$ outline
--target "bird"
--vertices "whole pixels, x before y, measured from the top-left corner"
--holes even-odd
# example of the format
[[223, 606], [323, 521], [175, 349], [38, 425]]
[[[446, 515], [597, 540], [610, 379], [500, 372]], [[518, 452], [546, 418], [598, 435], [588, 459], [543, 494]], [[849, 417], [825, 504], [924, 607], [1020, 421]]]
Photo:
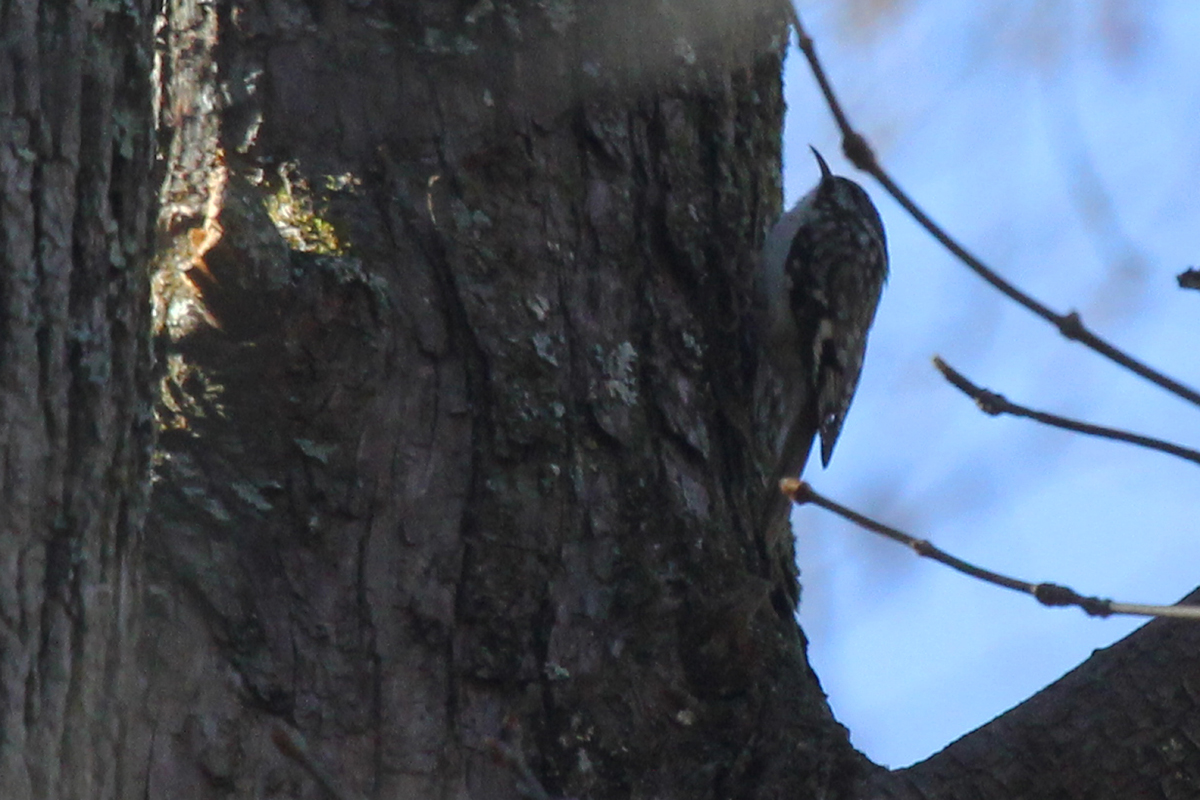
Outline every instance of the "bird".
[[819, 434], [822, 465], [827, 468], [855, 392], [862, 369], [868, 334], [888, 275], [887, 244], [881, 217], [865, 190], [851, 179], [833, 175], [821, 154], [811, 147], [821, 173], [819, 183], [778, 220], [766, 237], [755, 272], [755, 307], [759, 310], [762, 347], [780, 384], [777, 412], [766, 417], [782, 423], [773, 438], [775, 462], [759, 517], [760, 546], [772, 585], [771, 604], [782, 618], [790, 618], [799, 600], [798, 576], [787, 513], [792, 501], [781, 492], [780, 481], [803, 473], [814, 438]]
[[786, 399], [797, 410], [779, 448], [780, 477], [794, 477], [802, 470], [814, 437], [819, 432], [822, 465], [827, 468], [858, 384], [869, 333], [888, 273], [886, 236], [880, 215], [866, 191], [851, 179], [834, 175], [819, 152], [811, 147], [821, 173], [819, 183], [784, 214], [769, 232], [761, 252], [756, 283], [759, 307], [765, 309], [765, 351], [783, 382]]

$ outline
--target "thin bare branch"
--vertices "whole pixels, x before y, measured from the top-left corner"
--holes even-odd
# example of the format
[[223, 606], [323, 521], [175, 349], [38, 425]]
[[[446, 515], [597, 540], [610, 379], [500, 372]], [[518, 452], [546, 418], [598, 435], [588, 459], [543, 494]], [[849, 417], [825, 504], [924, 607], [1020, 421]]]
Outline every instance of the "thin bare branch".
[[1184, 619], [1200, 619], [1200, 606], [1186, 605], [1161, 606], [1155, 605], [1131, 604], [1112, 602], [1110, 608], [1113, 614], [1140, 616], [1147, 616]]
[[1132, 444], [1176, 456], [1200, 465], [1200, 452], [1165, 441], [1112, 428], [1081, 422], [1057, 415], [1037, 411], [1011, 402], [1006, 397], [975, 385], [936, 355], [933, 360], [935, 366], [947, 381], [972, 398], [983, 412], [993, 416], [1004, 414], [1027, 418], [1051, 426], [1080, 433]]
[[896, 529], [873, 520], [819, 494], [806, 482], [788, 478], [780, 481], [780, 490], [797, 505], [811, 503], [836, 514], [866, 529], [909, 547], [919, 555], [936, 561], [964, 574], [1001, 587], [1028, 594], [1046, 606], [1077, 606], [1090, 616], [1105, 617], [1116, 614], [1140, 616], [1171, 617], [1200, 620], [1200, 606], [1163, 606], [1121, 603], [1096, 597], [1083, 596], [1068, 587], [1051, 583], [1030, 583], [996, 573], [969, 563], [947, 553], [926, 540], [916, 538]]
[[852, 128], [820, 63], [813, 40], [806, 32], [793, 7], [790, 18], [797, 35], [798, 45], [804, 54], [843, 136], [843, 150], [848, 159], [858, 168], [872, 175], [899, 204], [940, 243], [969, 268], [1003, 294], [1056, 327], [1065, 338], [1076, 341], [1181, 398], [1200, 407], [1200, 393], [1135, 359], [1096, 335], [1086, 328], [1077, 312], [1057, 313], [1002, 278], [950, 236], [915, 203], [882, 168], [867, 140]]

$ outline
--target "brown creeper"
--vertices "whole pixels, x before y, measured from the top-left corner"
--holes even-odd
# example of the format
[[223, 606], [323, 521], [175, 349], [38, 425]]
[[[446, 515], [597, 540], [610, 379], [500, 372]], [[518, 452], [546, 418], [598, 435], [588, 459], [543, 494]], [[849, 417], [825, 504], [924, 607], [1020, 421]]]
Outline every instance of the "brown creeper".
[[827, 466], [858, 383], [868, 334], [888, 271], [885, 234], [879, 214], [864, 189], [849, 179], [832, 175], [822, 156], [813, 149], [822, 174], [818, 185], [782, 216], [768, 235], [761, 256], [758, 278], [760, 305], [765, 309], [765, 346], [784, 383], [785, 397], [801, 405], [780, 450], [780, 477], [794, 477], [802, 468], [815, 432], [820, 432], [822, 465]]

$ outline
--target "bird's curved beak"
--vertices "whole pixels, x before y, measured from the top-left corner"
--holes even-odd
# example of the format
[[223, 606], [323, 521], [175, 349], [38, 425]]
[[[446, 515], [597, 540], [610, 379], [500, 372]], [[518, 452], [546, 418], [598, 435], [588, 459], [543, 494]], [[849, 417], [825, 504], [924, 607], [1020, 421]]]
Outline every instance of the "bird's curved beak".
[[811, 144], [810, 149], [814, 155], [818, 163], [821, 173], [821, 181], [822, 183], [832, 177], [832, 173], [823, 157]]

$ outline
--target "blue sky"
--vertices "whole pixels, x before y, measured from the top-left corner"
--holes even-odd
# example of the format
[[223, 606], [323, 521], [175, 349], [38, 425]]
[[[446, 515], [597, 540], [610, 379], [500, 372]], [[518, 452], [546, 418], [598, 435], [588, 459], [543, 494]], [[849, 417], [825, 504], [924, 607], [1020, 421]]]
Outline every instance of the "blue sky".
[[[897, 0], [870, 25], [854, 22], [850, 10], [866, 0], [812, 0], [798, 8], [853, 123], [873, 143], [884, 166], [930, 214], [994, 269], [1059, 312], [1077, 309], [1095, 332], [1192, 387], [1200, 387], [1200, 293], [1178, 290], [1174, 276], [1200, 258], [1200, 2], [1116, 0]], [[1171, 603], [1200, 584], [1198, 467], [1173, 457], [1056, 431], [1020, 419], [986, 417], [938, 376], [929, 361], [937, 353], [975, 382], [1032, 407], [1200, 446], [1200, 412], [1073, 343], [996, 293], [936, 245], [869, 177], [858, 173], [841, 157], [838, 136], [802, 56], [793, 48], [786, 70], [785, 202], [791, 204], [814, 184], [819, 171], [806, 147], [816, 145], [836, 172], [855, 178], [873, 195], [887, 228], [892, 271], [873, 330], [862, 381], [828, 470], [813, 458], [806, 476], [819, 491], [977, 563], [1027, 580], [1064, 582], [1081, 592], [1130, 602]], [[1131, 619], [1092, 620], [1075, 610], [1045, 610], [1027, 597], [971, 581], [814, 508], [794, 513], [803, 591], [800, 614], [814, 666], [854, 744], [878, 762], [896, 768], [925, 757], [1023, 700], [1142, 623]]]

